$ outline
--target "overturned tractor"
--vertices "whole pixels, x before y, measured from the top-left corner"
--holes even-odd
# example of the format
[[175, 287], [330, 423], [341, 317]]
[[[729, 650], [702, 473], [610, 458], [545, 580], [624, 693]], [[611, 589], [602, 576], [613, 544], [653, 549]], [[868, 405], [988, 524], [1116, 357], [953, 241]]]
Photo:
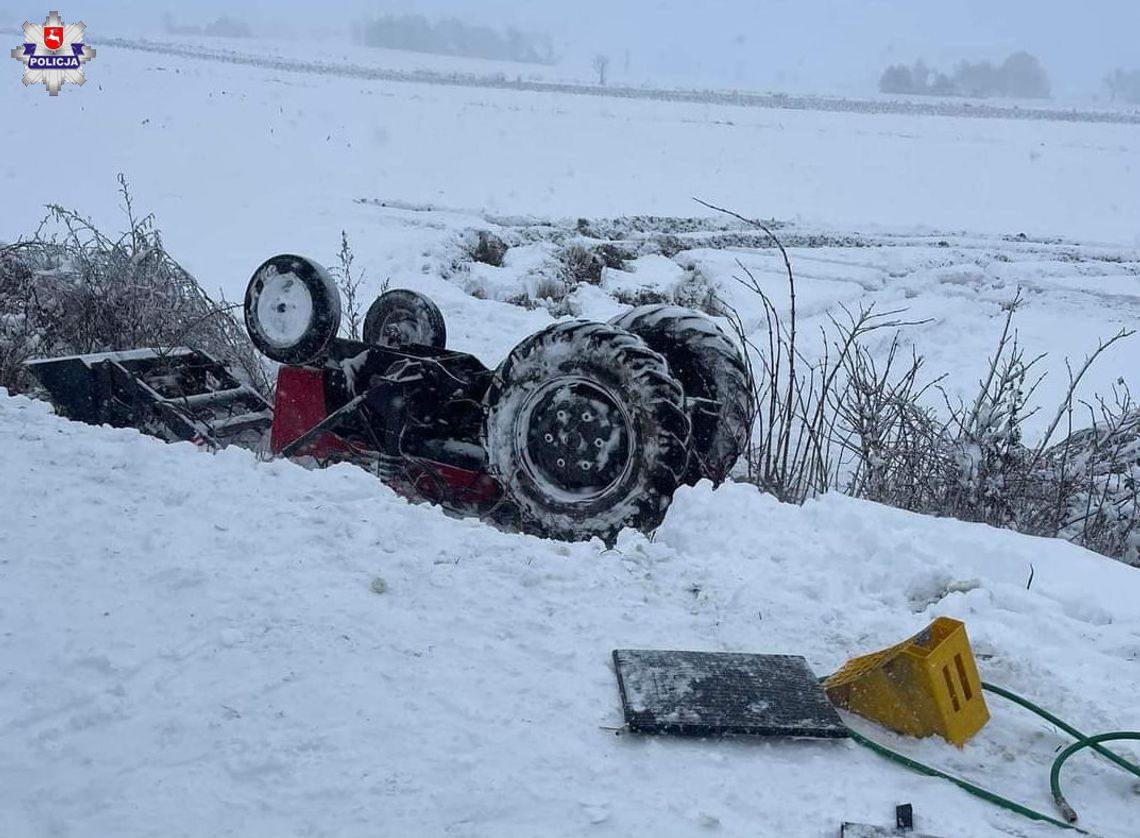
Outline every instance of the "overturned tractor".
[[34, 362], [33, 369], [59, 409], [71, 418], [138, 428], [169, 439], [248, 444], [237, 432], [269, 428], [269, 448], [276, 455], [325, 463], [349, 461], [370, 469], [403, 494], [534, 534], [574, 541], [597, 536], [610, 542], [624, 526], [650, 530], [660, 524], [677, 486], [702, 480], [723, 481], [746, 445], [754, 409], [753, 385], [740, 350], [707, 316], [672, 305], [640, 306], [608, 323], [577, 321], [555, 323], [521, 341], [493, 371], [471, 355], [447, 349], [444, 318], [431, 299], [406, 289], [385, 292], [369, 307], [360, 341], [340, 337], [340, 295], [325, 268], [302, 256], [280, 255], [267, 260], [254, 272], [245, 296], [245, 323], [254, 345], [280, 366], [272, 410], [210, 358], [183, 350], [149, 350]]

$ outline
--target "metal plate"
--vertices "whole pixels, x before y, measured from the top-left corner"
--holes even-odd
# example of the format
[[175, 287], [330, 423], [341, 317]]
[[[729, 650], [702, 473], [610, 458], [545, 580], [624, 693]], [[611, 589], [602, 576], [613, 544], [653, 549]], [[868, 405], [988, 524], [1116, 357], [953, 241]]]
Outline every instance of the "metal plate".
[[847, 730], [802, 656], [671, 651], [615, 650], [613, 656], [627, 725], [634, 732], [706, 736], [737, 734], [775, 737], [846, 738]]

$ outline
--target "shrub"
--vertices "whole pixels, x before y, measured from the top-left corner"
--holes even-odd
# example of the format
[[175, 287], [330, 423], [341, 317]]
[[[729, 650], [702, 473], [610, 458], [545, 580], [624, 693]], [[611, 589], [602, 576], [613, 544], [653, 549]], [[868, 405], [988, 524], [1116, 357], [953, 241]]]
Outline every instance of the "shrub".
[[561, 251], [558, 256], [564, 267], [567, 283], [573, 287], [580, 283], [596, 285], [601, 282], [602, 272], [605, 265], [603, 258], [580, 244], [572, 244]]
[[128, 228], [115, 237], [103, 234], [91, 221], [71, 210], [50, 204], [47, 217], [33, 237], [0, 250], [0, 385], [12, 392], [25, 392], [35, 385], [22, 363], [30, 358], [101, 352], [145, 347], [164, 348], [183, 346], [199, 349], [235, 366], [248, 382], [265, 395], [271, 390], [264, 368], [243, 327], [229, 313], [239, 307], [211, 297], [194, 278], [168, 254], [152, 215], [136, 216], [125, 178], [118, 176]]
[[[1134, 333], [1123, 329], [1098, 345], [1069, 377], [1069, 385], [1041, 438], [1031, 446], [1024, 440], [1024, 421], [1038, 411], [1031, 401], [1041, 377], [1034, 372], [1044, 355], [1028, 357], [1011, 326], [1021, 302], [1020, 293], [1005, 306], [1005, 323], [986, 375], [971, 403], [953, 405], [943, 392], [944, 414], [926, 404], [932, 391], [940, 390], [941, 377], [922, 383], [923, 359], [913, 349], [909, 359], [901, 359], [898, 330], [917, 324], [900, 319], [901, 311], [875, 312], [871, 306], [830, 317], [818, 360], [808, 361], [798, 341], [794, 273], [786, 250], [766, 226], [752, 221], [774, 241], [785, 261], [791, 307], [785, 322], [755, 277], [741, 264], [740, 282], [759, 297], [768, 325], [766, 346], [757, 346], [749, 339], [739, 314], [720, 300], [735, 336], [745, 347], [756, 390], [757, 417], [743, 463], [743, 479], [784, 501], [797, 503], [831, 489], [916, 512], [985, 523], [1030, 534], [1063, 538], [1109, 556], [1140, 566], [1140, 410], [1122, 379], [1114, 389], [1112, 401], [1097, 398], [1092, 405], [1077, 401], [1076, 390], [1085, 373], [1105, 350]], [[877, 362], [865, 343], [869, 334], [885, 329], [897, 330], [884, 361]], [[1084, 406], [1090, 427], [1073, 431], [1074, 412]], [[1052, 441], [1061, 429], [1066, 436], [1059, 442]]]
[[490, 231], [479, 230], [476, 235], [474, 241], [468, 245], [468, 254], [472, 260], [496, 267], [502, 267], [504, 259], [509, 247], [500, 237]]

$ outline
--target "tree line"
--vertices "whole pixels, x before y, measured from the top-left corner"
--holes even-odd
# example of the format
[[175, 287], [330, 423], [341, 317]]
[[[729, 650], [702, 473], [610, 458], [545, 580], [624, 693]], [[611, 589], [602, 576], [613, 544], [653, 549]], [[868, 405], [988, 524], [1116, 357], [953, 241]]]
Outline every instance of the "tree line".
[[932, 69], [921, 58], [912, 65], [898, 64], [887, 67], [880, 79], [879, 88], [882, 93], [942, 96], [959, 96], [979, 98], [1000, 97], [1035, 99], [1048, 98], [1052, 90], [1047, 74], [1039, 60], [1028, 52], [1020, 51], [1010, 55], [1000, 64], [984, 61], [973, 63], [962, 60], [951, 74]]
[[[1017, 51], [998, 64], [987, 61], [975, 62], [961, 61], [950, 74], [927, 65], [921, 58], [910, 65], [901, 63], [888, 66], [879, 78], [879, 91], [889, 94], [897, 94], [985, 98], [996, 97], [1034, 99], [1050, 98], [1051, 84], [1047, 73], [1038, 58], [1026, 51]], [[1116, 68], [1103, 81], [1111, 103], [1140, 104], [1140, 69], [1128, 70]]]
[[552, 64], [557, 60], [549, 36], [508, 28], [504, 31], [485, 26], [468, 24], [454, 18], [432, 21], [419, 14], [387, 15], [364, 22], [361, 34], [362, 42], [368, 46], [474, 58], [543, 64]]

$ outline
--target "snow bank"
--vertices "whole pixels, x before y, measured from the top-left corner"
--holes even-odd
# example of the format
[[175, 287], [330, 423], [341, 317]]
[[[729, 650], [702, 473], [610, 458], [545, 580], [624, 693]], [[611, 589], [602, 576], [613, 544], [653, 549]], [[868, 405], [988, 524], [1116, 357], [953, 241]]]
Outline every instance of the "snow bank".
[[[628, 532], [615, 550], [508, 535], [404, 501], [362, 471], [346, 466], [315, 472], [230, 449], [213, 455], [122, 431], [89, 428], [52, 417], [45, 405], [0, 394], [0, 720], [0, 833], [8, 835], [692, 835], [698, 833], [833, 836], [844, 818], [887, 824], [897, 802], [914, 802], [920, 830], [949, 835], [1052, 834], [933, 780], [913, 776], [848, 742], [699, 742], [612, 735], [622, 718], [608, 653], [617, 646], [802, 653], [821, 675], [855, 654], [898, 641], [943, 613], [967, 621], [983, 676], [1033, 697], [1087, 731], [1140, 726], [1134, 699], [1140, 686], [1140, 573], [1071, 546], [829, 497], [796, 510], [743, 486], [683, 489], [655, 541]], [[1029, 715], [993, 700], [991, 724], [961, 752], [939, 741], [905, 742], [876, 730], [877, 738], [1048, 811], [1047, 766], [1062, 738]], [[1068, 769], [1067, 791], [1095, 833], [1132, 835], [1137, 802], [1128, 776], [1087, 755]]]

